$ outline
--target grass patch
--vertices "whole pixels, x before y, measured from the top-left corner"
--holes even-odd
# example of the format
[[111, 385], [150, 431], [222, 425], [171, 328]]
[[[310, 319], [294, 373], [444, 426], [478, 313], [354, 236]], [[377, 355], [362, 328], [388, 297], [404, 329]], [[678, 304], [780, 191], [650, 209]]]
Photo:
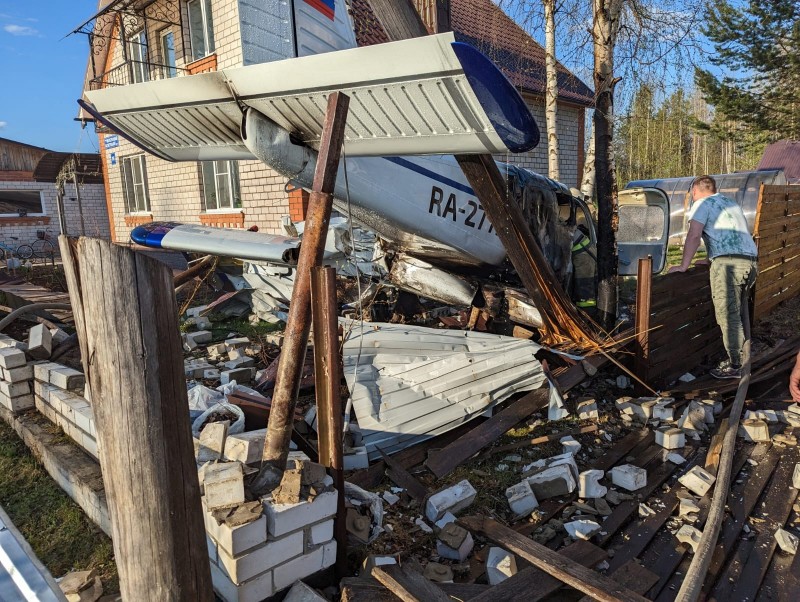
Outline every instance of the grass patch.
[[70, 571], [95, 569], [103, 582], [105, 593], [118, 593], [119, 589], [117, 570], [113, 557], [112, 541], [88, 519], [79, 506], [62, 491], [33, 456], [25, 445], [8, 425], [0, 420], [0, 503], [41, 561], [54, 577], [60, 577]]

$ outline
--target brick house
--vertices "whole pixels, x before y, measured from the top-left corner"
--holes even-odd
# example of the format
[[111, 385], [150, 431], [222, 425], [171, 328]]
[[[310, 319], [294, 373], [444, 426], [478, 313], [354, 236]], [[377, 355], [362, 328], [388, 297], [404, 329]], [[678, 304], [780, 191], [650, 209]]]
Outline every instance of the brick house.
[[[57, 152], [0, 137], [0, 239], [8, 245], [29, 244], [37, 238], [37, 231], [50, 229], [50, 235], [57, 236], [62, 230], [57, 201], [59, 190], [56, 182], [65, 175], [69, 178], [63, 183], [64, 229], [71, 234], [84, 234], [109, 239], [109, 221], [99, 155], [86, 153], [77, 154]], [[77, 174], [77, 189], [73, 175]]]
[[[283, 233], [282, 218], [287, 215], [294, 221], [304, 220], [308, 194], [301, 189], [292, 190], [287, 180], [256, 160], [170, 163], [147, 154], [96, 124], [100, 143], [103, 169], [107, 186], [112, 240], [126, 242], [133, 227], [154, 220], [244, 228], [256, 226], [263, 232]], [[89, 34], [91, 50], [84, 87], [88, 89], [187, 75], [272, 60], [270, 49], [258, 44], [254, 37], [259, 13], [272, 10], [271, 4], [247, 0], [100, 0], [101, 10], [75, 32]], [[452, 0], [451, 25], [456, 37], [479, 48], [499, 65], [528, 102], [540, 126], [544, 129], [544, 50], [490, 0]], [[578, 185], [583, 159], [585, 109], [593, 104], [593, 92], [565, 68], [559, 65], [559, 128], [562, 179], [569, 185]], [[346, 0], [359, 46], [387, 42], [387, 37], [367, 0]], [[547, 155], [545, 142], [527, 154], [497, 157], [541, 172], [547, 172]], [[435, 0], [414, 0], [428, 28], [435, 30]], [[291, 42], [292, 32], [267, 32], [279, 45]]]

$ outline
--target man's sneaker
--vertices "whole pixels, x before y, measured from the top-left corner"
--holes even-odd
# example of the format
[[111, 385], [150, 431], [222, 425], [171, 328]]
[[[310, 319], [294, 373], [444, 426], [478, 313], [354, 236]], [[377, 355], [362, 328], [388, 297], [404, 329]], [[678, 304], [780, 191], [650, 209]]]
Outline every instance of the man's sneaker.
[[717, 379], [741, 379], [741, 366], [735, 366], [728, 360], [724, 360], [715, 368], [710, 371], [710, 374]]

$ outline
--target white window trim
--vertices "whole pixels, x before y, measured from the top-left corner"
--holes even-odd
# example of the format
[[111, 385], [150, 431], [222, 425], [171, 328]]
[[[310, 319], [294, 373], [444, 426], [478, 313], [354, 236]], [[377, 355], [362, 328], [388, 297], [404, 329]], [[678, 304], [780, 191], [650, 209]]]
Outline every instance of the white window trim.
[[[137, 80], [135, 76], [133, 83], [141, 83], [150, 81], [150, 75], [148, 67], [149, 50], [148, 43], [148, 38], [146, 30], [144, 28], [130, 35], [127, 41], [129, 54], [128, 60], [132, 62], [133, 71], [138, 73], [141, 79]], [[131, 56], [134, 51], [134, 46], [137, 47], [136, 56]], [[145, 53], [142, 57], [142, 49]]]
[[[209, 214], [227, 214], [244, 213], [243, 207], [234, 207], [235, 197], [234, 193], [237, 188], [240, 190], [239, 186], [234, 186], [233, 167], [233, 161], [227, 159], [228, 168], [227, 177], [227, 181], [229, 196], [231, 200], [231, 206], [227, 207], [220, 207], [213, 209], [208, 209], [207, 207], [205, 170], [209, 164], [213, 172], [213, 179], [215, 187], [215, 194], [219, 197], [216, 187], [217, 179], [219, 175], [216, 168], [216, 161], [201, 162], [201, 172], [203, 184], [203, 204], [202, 213]], [[236, 176], [239, 177], [238, 170], [236, 170]]]
[[[216, 44], [213, 44], [213, 31], [211, 33], [211, 39], [209, 39], [209, 22], [206, 7], [206, 0], [188, 0], [186, 4], [187, 6], [187, 23], [189, 31], [190, 62], [195, 62], [206, 58], [216, 53]], [[195, 49], [193, 43], [194, 37], [192, 29], [191, 19], [188, 15], [189, 7], [191, 3], [195, 3], [199, 6], [202, 18], [203, 28], [203, 36], [204, 46], [202, 56], [195, 57]], [[214, 50], [208, 50], [213, 45]], [[210, 8], [210, 1], [207, 6]], [[213, 13], [212, 15], [212, 25], [213, 23]]]
[[37, 217], [45, 217], [48, 215], [45, 210], [45, 203], [44, 190], [40, 189], [33, 190], [21, 188], [7, 188], [0, 185], [0, 191], [21, 192], [38, 192], [40, 196], [40, 202], [42, 209], [42, 213], [28, 213], [21, 217], [19, 213], [0, 213], [0, 218], [16, 218]]
[[[164, 76], [168, 79], [178, 76], [177, 60], [177, 50], [175, 47], [175, 33], [171, 27], [165, 27], [158, 32], [159, 48], [159, 52], [160, 56], [159, 61], [165, 70]], [[173, 46], [174, 64], [169, 64], [165, 42], [165, 37], [168, 35], [172, 35], [173, 41]], [[175, 71], [174, 76], [169, 73], [170, 69]]]
[[[123, 194], [123, 199], [125, 206], [125, 215], [129, 215], [133, 216], [152, 215], [151, 201], [149, 195], [149, 184], [147, 178], [145, 153], [129, 155], [120, 158]], [[132, 161], [139, 160], [142, 174], [142, 187], [144, 191], [144, 197], [146, 209], [142, 210], [138, 209], [131, 211], [129, 204], [130, 195], [127, 190], [127, 184], [125, 174], [125, 167], [126, 161]], [[134, 182], [134, 189], [138, 185]]]

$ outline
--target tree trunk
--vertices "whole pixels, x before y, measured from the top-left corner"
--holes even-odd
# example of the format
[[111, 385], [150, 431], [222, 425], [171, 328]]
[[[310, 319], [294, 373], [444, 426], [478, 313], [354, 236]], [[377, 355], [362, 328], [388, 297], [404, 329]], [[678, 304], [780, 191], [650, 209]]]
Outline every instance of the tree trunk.
[[545, 15], [546, 57], [545, 55], [546, 77], [545, 107], [548, 147], [548, 176], [556, 181], [560, 180], [559, 161], [559, 146], [557, 130], [557, 100], [558, 96], [557, 69], [555, 54], [555, 15], [556, 9], [555, 0], [542, 0]]
[[616, 235], [618, 224], [618, 210], [617, 187], [612, 154], [613, 133], [614, 47], [619, 26], [619, 16], [623, 0], [593, 0], [593, 14], [594, 78], [596, 101], [594, 119], [596, 154], [595, 158], [598, 216], [598, 239], [597, 248], [598, 270], [598, 316], [602, 325], [607, 329], [611, 328], [616, 320], [617, 308], [617, 254]]

